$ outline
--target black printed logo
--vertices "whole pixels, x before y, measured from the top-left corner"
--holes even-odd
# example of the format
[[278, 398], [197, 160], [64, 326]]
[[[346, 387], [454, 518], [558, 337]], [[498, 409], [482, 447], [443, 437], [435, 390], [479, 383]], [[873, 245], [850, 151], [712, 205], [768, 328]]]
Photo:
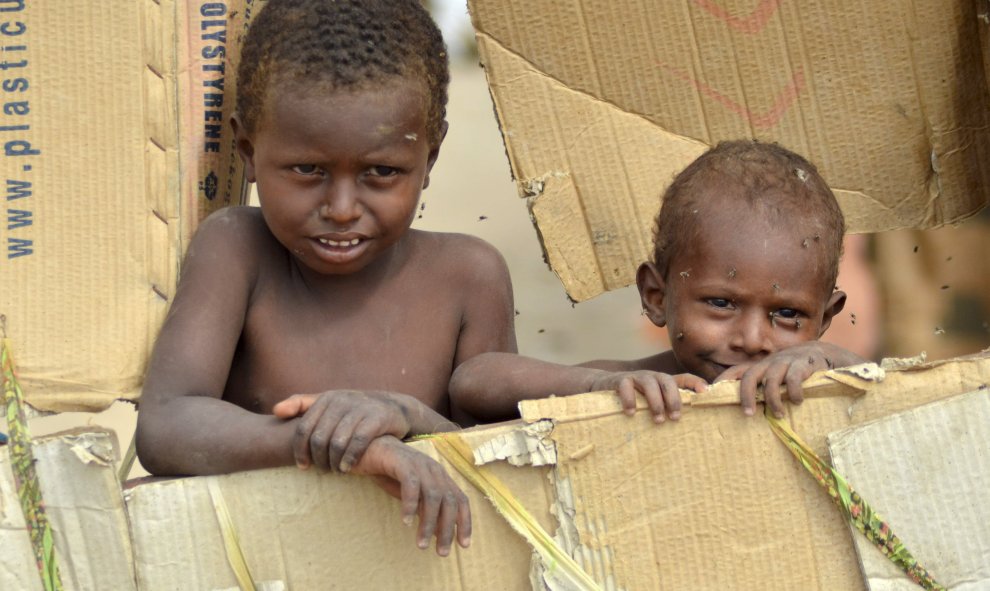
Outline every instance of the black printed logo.
[[200, 184], [200, 190], [204, 192], [206, 198], [210, 201], [214, 200], [216, 196], [218, 187], [218, 180], [216, 175], [212, 170], [209, 173]]

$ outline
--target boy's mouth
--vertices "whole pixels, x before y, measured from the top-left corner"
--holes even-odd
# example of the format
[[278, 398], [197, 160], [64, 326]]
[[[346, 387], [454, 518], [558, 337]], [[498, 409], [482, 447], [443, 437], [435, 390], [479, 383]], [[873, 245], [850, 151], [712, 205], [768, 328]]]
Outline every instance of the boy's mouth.
[[333, 247], [341, 247], [356, 246], [361, 240], [357, 238], [354, 238], [350, 240], [343, 240], [339, 241], [322, 238], [318, 238], [318, 241], [323, 244]]
[[369, 239], [365, 237], [350, 236], [337, 238], [317, 237], [313, 240], [316, 245], [316, 254], [322, 259], [331, 264], [337, 265], [350, 263], [360, 257], [367, 250], [367, 246], [371, 243]]

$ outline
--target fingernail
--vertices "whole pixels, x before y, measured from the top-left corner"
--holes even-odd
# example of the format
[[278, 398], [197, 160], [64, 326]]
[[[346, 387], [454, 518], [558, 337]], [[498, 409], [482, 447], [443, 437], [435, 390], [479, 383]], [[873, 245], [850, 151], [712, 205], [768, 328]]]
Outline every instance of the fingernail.
[[450, 552], [450, 548], [448, 547], [442, 547], [437, 549], [438, 556], [439, 555], [443, 557], [444, 557], [448, 556]]
[[309, 466], [310, 468], [309, 464], [297, 463], [297, 467], [301, 470], [308, 470]]
[[754, 410], [751, 408], [744, 408], [744, 415], [749, 416], [753, 416], [754, 414]]
[[470, 537], [468, 538], [461, 543], [462, 547], [466, 548], [470, 547], [471, 543], [471, 539]]
[[423, 540], [421, 539], [417, 541], [417, 545], [420, 549], [424, 550], [428, 548], [429, 545], [427, 540]]
[[345, 461], [341, 461], [340, 466], [340, 471], [344, 473], [348, 472], [351, 468], [351, 464], [350, 463]]
[[673, 420], [678, 420], [681, 416], [681, 412], [679, 411], [675, 411], [670, 414], [670, 418]]
[[777, 411], [775, 411], [774, 414], [776, 418], [780, 419], [784, 418], [785, 414], [783, 411], [779, 410]]
[[402, 518], [404, 525], [408, 526], [412, 526], [414, 521], [413, 517], [411, 515], [407, 515]]
[[662, 415], [654, 415], [654, 422], [658, 424], [662, 424], [666, 418]]
[[625, 408], [624, 413], [629, 416], [633, 416], [635, 413], [635, 409], [633, 409], [629, 408], [631, 409], [626, 409]]

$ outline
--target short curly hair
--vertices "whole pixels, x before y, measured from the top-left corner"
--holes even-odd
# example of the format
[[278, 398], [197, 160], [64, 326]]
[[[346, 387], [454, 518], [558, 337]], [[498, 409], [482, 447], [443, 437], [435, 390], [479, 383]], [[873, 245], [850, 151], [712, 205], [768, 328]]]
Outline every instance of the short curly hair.
[[243, 44], [237, 84], [237, 109], [241, 122], [249, 134], [254, 132], [270, 94], [282, 85], [325, 85], [329, 90], [347, 89], [360, 90], [398, 78], [417, 79], [423, 82], [427, 104], [426, 122], [431, 141], [438, 146], [445, 116], [449, 70], [447, 52], [440, 32], [426, 9], [416, 0], [269, 0], [251, 23]]
[[[697, 223], [708, 207], [724, 206], [725, 200], [740, 200], [759, 209], [772, 223], [793, 226], [796, 220], [806, 222], [816, 228], [807, 239], [819, 242], [828, 257], [826, 283], [830, 291], [835, 285], [845, 229], [844, 217], [833, 193], [814, 165], [801, 156], [777, 144], [750, 140], [724, 141], [704, 153], [679, 173], [663, 195], [662, 205], [655, 221], [653, 261], [661, 275], [666, 278], [673, 258], [688, 244], [701, 237], [702, 224]], [[719, 196], [714, 204], [710, 198], [713, 194]]]

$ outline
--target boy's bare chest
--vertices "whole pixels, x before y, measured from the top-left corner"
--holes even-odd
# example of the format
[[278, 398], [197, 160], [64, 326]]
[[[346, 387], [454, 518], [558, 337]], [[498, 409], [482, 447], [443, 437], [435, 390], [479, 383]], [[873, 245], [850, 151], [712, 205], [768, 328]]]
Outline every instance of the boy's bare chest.
[[438, 410], [446, 406], [447, 386], [453, 366], [461, 320], [459, 306], [430, 300], [416, 285], [391, 287], [359, 297], [314, 297], [287, 289], [276, 289], [260, 295], [249, 307], [228, 384], [228, 393], [246, 397], [244, 404], [265, 413], [277, 402], [294, 393], [316, 393], [337, 389], [384, 390], [413, 395]]

